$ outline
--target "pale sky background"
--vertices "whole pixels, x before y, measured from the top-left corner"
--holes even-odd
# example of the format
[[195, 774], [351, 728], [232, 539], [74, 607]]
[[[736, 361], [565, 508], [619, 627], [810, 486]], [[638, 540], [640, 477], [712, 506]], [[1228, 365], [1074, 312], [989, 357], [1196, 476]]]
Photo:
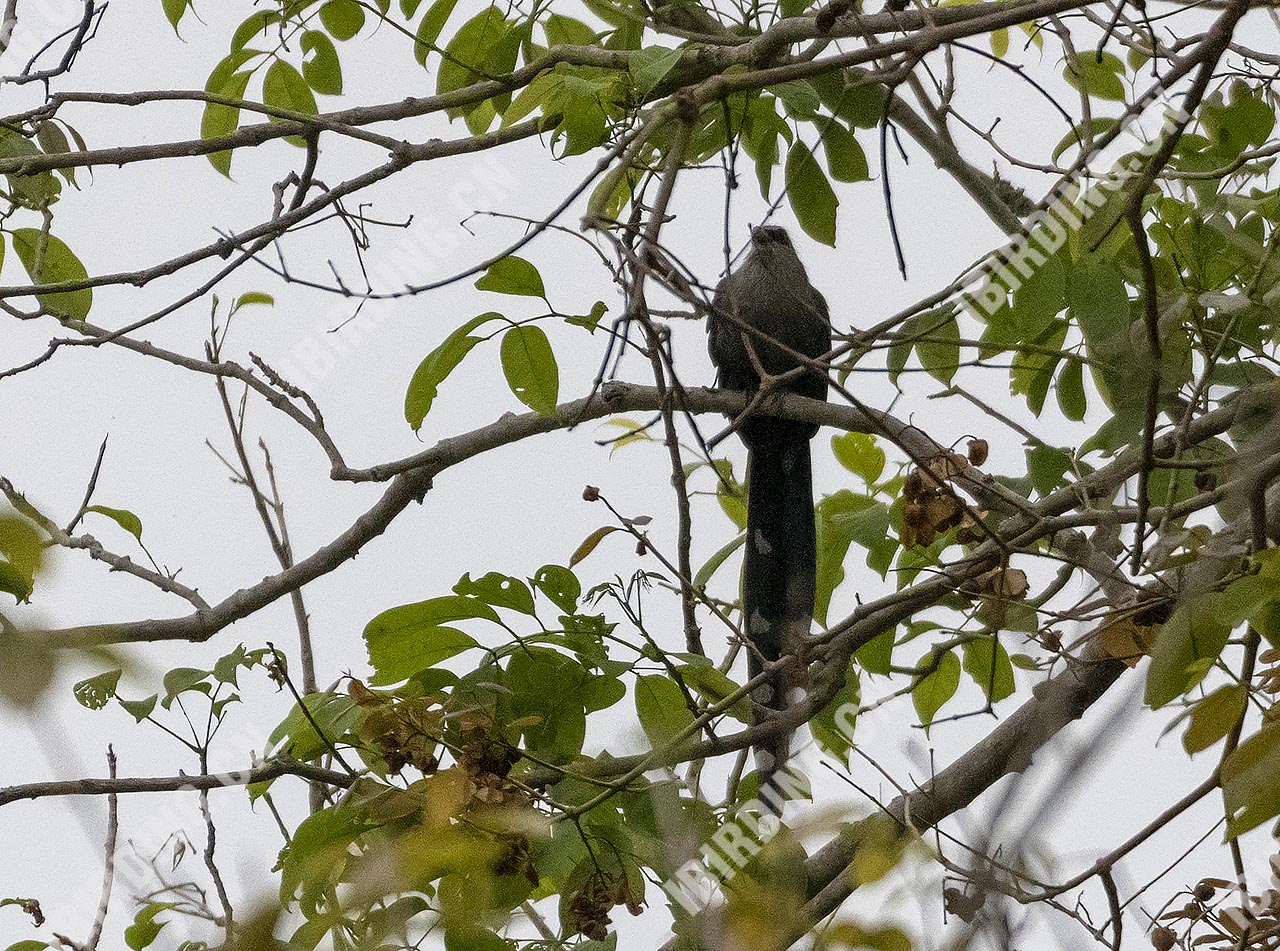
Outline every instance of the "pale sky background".
[[[75, 512], [103, 435], [111, 439], [94, 501], [138, 514], [150, 553], [213, 602], [278, 570], [245, 490], [232, 485], [203, 441], [230, 449], [212, 382], [118, 350], [73, 348], [26, 376], [0, 381], [0, 471], [60, 524]], [[580, 500], [584, 484], [596, 485], [627, 515], [649, 514], [656, 543], [675, 550], [667, 455], [656, 443], [611, 452], [594, 444], [611, 431], [591, 424], [502, 450], [443, 474], [421, 507], [412, 507], [353, 561], [305, 589], [322, 686], [347, 671], [367, 675], [362, 626], [386, 607], [444, 594], [464, 572], [522, 575], [567, 557], [608, 514]], [[237, 317], [228, 352], [243, 361], [251, 349], [310, 389], [351, 466], [389, 460], [522, 408], [501, 379], [496, 345], [476, 350], [445, 386], [418, 440], [401, 418], [404, 389], [420, 359], [458, 324], [488, 309], [532, 317], [538, 302], [478, 292], [470, 279], [414, 299], [370, 303], [342, 335], [325, 333], [351, 316], [352, 302], [282, 283], [263, 268], [246, 265], [219, 292], [224, 303], [251, 289], [275, 294], [275, 308], [250, 308]], [[267, 216], [273, 183], [301, 167], [302, 151], [277, 142], [236, 154], [230, 183], [200, 157], [80, 173], [83, 191], [64, 186], [55, 226], [94, 274], [143, 267]], [[873, 324], [949, 282], [1002, 237], [961, 191], [903, 136], [911, 165], [891, 156], [894, 198], [911, 280], [896, 274], [878, 181], [840, 186], [839, 249], [823, 248], [792, 229], [814, 284], [827, 295], [836, 328]], [[411, 229], [376, 231], [368, 260], [383, 289], [459, 271], [510, 243], [521, 226], [487, 217], [457, 224], [474, 209], [541, 217], [586, 172], [594, 155], [557, 165], [536, 140], [490, 154], [480, 173], [468, 157], [420, 165], [358, 196], [379, 219], [415, 218]], [[1063, 878], [1086, 866], [1200, 781], [1216, 751], [1188, 763], [1175, 734], [1156, 744], [1172, 713], [1107, 720], [1142, 683], [1130, 674], [1054, 750], [1105, 735], [1105, 764], [1074, 800], [1057, 803], [1034, 834], [1061, 853]], [[108, 666], [92, 660], [67, 662], [35, 711], [0, 706], [0, 785], [105, 774], [105, 744], [115, 743], [121, 776], [171, 775], [197, 766], [177, 744], [112, 706], [94, 713], [75, 704], [69, 685]], [[51, 923], [36, 931], [14, 908], [0, 909], [0, 944], [59, 931], [83, 940], [98, 896], [105, 802], [88, 798], [15, 803], [0, 810], [0, 896], [39, 897]], [[122, 90], [201, 87], [249, 3], [200, 3], [175, 38], [155, 0], [115, 0], [64, 89]], [[259, 401], [251, 401], [249, 430], [272, 447], [298, 557], [326, 544], [384, 489], [330, 483], [325, 459], [309, 438]], [[28, 607], [0, 609], [18, 624], [54, 626], [186, 614], [189, 606], [73, 553], [59, 553]], [[277, 883], [268, 873], [280, 841], [270, 816], [236, 788], [212, 793], [222, 864], [241, 916]], [[902, 781], [927, 777], [931, 746], [939, 768], [991, 728], [979, 718], [940, 726], [926, 740], [905, 698], [860, 721], [859, 740]], [[170, 666], [206, 667], [240, 642], [254, 648], [271, 639], [293, 655], [297, 632], [285, 598], [201, 645], [148, 646], [120, 652], [135, 665], [120, 686], [125, 696], [147, 696]], [[434, 91], [435, 80], [415, 65], [403, 38], [386, 29], [341, 45], [347, 96], [321, 101], [322, 110]], [[720, 271], [722, 172], [712, 167], [683, 174], [665, 242], [710, 283]], [[557, 309], [581, 314], [600, 298], [616, 317], [621, 302], [589, 248], [576, 238], [551, 233], [521, 253], [539, 266]], [[200, 112], [191, 102], [137, 108], [72, 106], [62, 112], [93, 147], [196, 137]], [[1007, 106], [1026, 154], [1062, 137], [1063, 123], [1031, 89], [978, 62], [963, 98], [975, 122]], [[911, 374], [893, 410], [947, 443], [972, 433], [992, 441], [991, 472], [1022, 473], [1020, 444], [976, 411], [958, 417], [926, 399], [939, 385]], [[852, 908], [880, 910], [929, 934], [921, 948], [944, 943], [937, 867], [915, 862], [897, 883], [859, 895]], [[246, 766], [291, 704], [257, 673], [241, 678], [245, 701], [213, 753], [213, 769]], [[195, 796], [121, 797], [121, 834], [149, 853], [180, 826], [202, 847]], [[90, 320], [110, 328], [127, 323], [177, 298], [221, 261], [143, 287], [98, 289]], [[1124, 866], [1117, 880], [1125, 898], [1213, 824], [1221, 802], [1209, 796]], [[326, 282], [330, 259], [353, 285], [360, 277], [342, 229], [333, 223], [289, 238], [286, 258], [297, 275]], [[1183, 883], [1230, 871], [1216, 836], [1129, 910], [1126, 945], [1143, 946], [1141, 908], [1155, 909]], [[605, 338], [546, 324], [558, 349], [562, 401], [586, 393]], [[147, 329], [145, 339], [198, 355], [210, 321], [205, 299]], [[634, 557], [631, 543], [610, 538], [579, 570], [585, 586], [658, 563]], [[5, 320], [0, 328], [0, 365], [11, 366], [38, 354], [58, 327]], [[330, 184], [381, 160], [377, 148], [326, 139], [318, 176]], [[673, 327], [678, 366], [686, 384], [711, 382], [702, 326], [682, 322]], [[863, 568], [855, 547], [830, 617], [889, 588]], [[742, 155], [733, 222], [735, 242], [763, 215], [753, 169]], [[696, 565], [732, 536], [712, 501], [695, 508]], [[961, 377], [1011, 414], [1028, 422], [1023, 403], [1008, 401], [1006, 372], [990, 370]], [[814, 442], [819, 493], [860, 484], [831, 461], [825, 432]], [[103, 947], [119, 947], [136, 888], [119, 881]], [[1004, 784], [946, 829], [976, 842]], [[863, 373], [851, 381], [864, 402], [887, 408], [897, 395], [881, 375]], [[818, 804], [863, 815], [867, 807], [849, 787], [823, 780]], [[82, 525], [115, 551], [143, 557], [114, 524], [93, 515]], [[406, 124], [394, 134], [417, 138], [466, 133], [435, 117]], [[275, 786], [277, 800], [296, 821], [306, 803], [303, 784], [286, 778]], [[1065, 948], [1085, 947], [1086, 937], [1074, 923], [1037, 908]], [[14, 73], [30, 50], [35, 8], [0, 68]], [[648, 604], [666, 618], [669, 645], [681, 642], [675, 604], [654, 595]], [[632, 752], [642, 740], [619, 716], [611, 751]], [[176, 922], [154, 947], [174, 947], [183, 936], [216, 938]], [[977, 691], [967, 684], [943, 715], [977, 707]], [[209, 884], [197, 855], [188, 855], [177, 876]], [[0, 275], [7, 286], [27, 279], [12, 253]], [[620, 376], [647, 383], [647, 368], [633, 356]], [[64, 0], [44, 8], [69, 24], [77, 7]], [[854, 762], [859, 784], [883, 787], [865, 763]], [[1056, 421], [1052, 430], [1065, 446], [1084, 439]], [[858, 134], [877, 175], [876, 136]], [[8, 113], [33, 104], [6, 86]], [[1056, 781], [1041, 769], [1029, 787], [1052, 791]], [[1044, 186], [1001, 168], [1038, 198]], [[924, 643], [907, 646], [896, 661], [914, 662]], [[1274, 42], [1274, 29], [1256, 18], [1261, 43]], [[1089, 907], [1105, 919], [1105, 905], [1094, 893]], [[580, 206], [560, 220], [576, 226]], [[729, 596], [731, 571], [717, 579]], [[1006, 715], [1028, 694], [1000, 706]]]

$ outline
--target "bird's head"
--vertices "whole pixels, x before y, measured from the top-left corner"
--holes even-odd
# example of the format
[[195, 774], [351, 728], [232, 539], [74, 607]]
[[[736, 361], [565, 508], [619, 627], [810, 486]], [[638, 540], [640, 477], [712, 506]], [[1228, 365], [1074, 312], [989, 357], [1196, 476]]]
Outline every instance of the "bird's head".
[[791, 239], [785, 228], [775, 225], [762, 225], [752, 229], [751, 234], [753, 246], [764, 251], [773, 248], [792, 248]]
[[790, 273], [798, 270], [800, 277], [805, 277], [803, 266], [800, 262], [786, 229], [776, 225], [760, 225], [751, 230], [751, 257], [757, 266], [763, 266], [773, 273]]

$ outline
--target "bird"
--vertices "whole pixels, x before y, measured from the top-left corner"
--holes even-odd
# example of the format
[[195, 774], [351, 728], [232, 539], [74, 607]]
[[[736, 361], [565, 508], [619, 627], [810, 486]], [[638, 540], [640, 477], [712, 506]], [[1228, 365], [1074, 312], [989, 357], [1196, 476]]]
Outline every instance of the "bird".
[[[738, 421], [737, 432], [749, 452], [746, 471], [747, 513], [742, 580], [742, 627], [748, 646], [748, 674], [753, 680], [784, 654], [798, 654], [797, 661], [752, 690], [753, 722], [758, 723], [786, 706], [807, 681], [802, 648], [811, 626], [816, 584], [816, 539], [810, 443], [818, 428], [815, 424], [754, 413]], [[825, 401], [828, 384], [826, 373], [806, 362], [825, 356], [831, 350], [831, 327], [827, 300], [812, 284], [785, 228], [766, 224], [752, 229], [750, 250], [743, 262], [718, 283], [707, 322], [708, 348], [720, 389], [751, 392], [761, 387], [761, 373], [773, 378], [803, 366], [808, 370], [781, 384], [787, 392]], [[759, 790], [765, 790], [789, 753], [791, 737], [785, 733], [754, 747]]]

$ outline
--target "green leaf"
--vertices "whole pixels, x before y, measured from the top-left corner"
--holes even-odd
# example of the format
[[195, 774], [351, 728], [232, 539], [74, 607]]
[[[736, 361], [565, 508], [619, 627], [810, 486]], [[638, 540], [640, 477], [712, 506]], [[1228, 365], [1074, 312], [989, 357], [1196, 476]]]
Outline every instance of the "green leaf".
[[438, 393], [438, 388], [474, 346], [482, 342], [482, 337], [471, 336], [471, 332], [488, 321], [504, 319], [498, 312], [487, 312], [472, 319], [452, 333], [423, 360], [415, 371], [406, 391], [404, 411], [406, 420], [415, 431], [420, 428]]
[[167, 710], [175, 699], [183, 693], [194, 692], [208, 695], [211, 689], [208, 679], [211, 675], [211, 671], [192, 668], [179, 667], [170, 670], [163, 676], [163, 685], [166, 693], [159, 703]]
[[[457, 90], [481, 80], [509, 72], [518, 54], [518, 42], [510, 42], [513, 24], [507, 20], [499, 7], [493, 4], [463, 24], [446, 46], [444, 58], [440, 65], [437, 78], [437, 93], [442, 94]], [[451, 118], [471, 111], [475, 106], [469, 106], [448, 110]]]
[[442, 29], [457, 4], [457, 0], [435, 0], [420, 23], [415, 35], [414, 56], [420, 66], [425, 66], [428, 55], [433, 51]]
[[582, 327], [593, 333], [608, 310], [607, 304], [598, 300], [592, 307], [589, 314], [569, 316], [565, 317], [566, 323]]
[[122, 708], [135, 718], [135, 722], [140, 722], [152, 714], [159, 696], [153, 694], [149, 697], [141, 700], [126, 700], [122, 698], [117, 698]]
[[78, 682], [72, 688], [75, 699], [83, 706], [91, 710], [100, 710], [116, 695], [116, 688], [122, 674], [121, 669], [114, 669]]
[[532, 592], [522, 580], [496, 572], [489, 572], [479, 579], [472, 581], [469, 571], [455, 585], [453, 589], [454, 594], [466, 597], [477, 597], [495, 607], [504, 607], [530, 616], [534, 615], [534, 604]]
[[1033, 486], [1042, 497], [1063, 485], [1063, 475], [1072, 468], [1072, 458], [1070, 454], [1061, 449], [1044, 445], [1037, 445], [1026, 450], [1027, 469]]
[[[66, 244], [53, 234], [45, 236], [39, 229], [22, 228], [12, 231], [13, 246], [34, 284], [85, 281], [88, 276], [86, 268]], [[91, 309], [94, 294], [90, 287], [79, 290], [37, 295], [41, 305], [52, 313], [60, 314], [73, 320], [85, 320]], [[43, 257], [37, 273], [37, 250], [44, 241]]]
[[[72, 150], [71, 143], [59, 122], [51, 119], [39, 121], [36, 127], [36, 137], [40, 148], [45, 154], [54, 155], [69, 154]], [[70, 183], [75, 184], [75, 168], [54, 170]]]
[[1248, 691], [1243, 684], [1228, 684], [1216, 690], [1197, 702], [1192, 708], [1187, 729], [1183, 737], [1183, 747], [1189, 755], [1209, 748], [1228, 735], [1245, 713], [1248, 702]]
[[554, 416], [557, 407], [559, 379], [557, 363], [545, 332], [534, 326], [525, 325], [511, 328], [503, 336], [500, 351], [503, 370], [511, 391], [527, 406], [544, 416]]
[[320, 7], [319, 15], [322, 24], [332, 37], [340, 41], [346, 41], [357, 35], [364, 25], [366, 19], [364, 10], [358, 0], [329, 0]]
[[842, 490], [822, 499], [816, 507], [817, 539], [816, 593], [814, 616], [820, 623], [826, 623], [831, 594], [843, 582], [845, 575], [843, 564], [850, 544], [855, 541], [867, 549], [886, 536], [889, 526], [889, 516], [887, 507], [868, 496]]
[[45, 951], [51, 946], [45, 942], [33, 939], [26, 939], [10, 945], [3, 951]]
[[821, 101], [815, 88], [809, 82], [801, 81], [789, 81], [768, 87], [769, 91], [781, 101], [787, 114], [793, 118], [807, 119], [812, 120], [817, 118], [817, 114]]
[[898, 928], [871, 929], [852, 922], [840, 922], [822, 933], [830, 943], [826, 946], [865, 949], [869, 951], [912, 951], [913, 946], [910, 937]]
[[1102, 61], [1098, 62], [1096, 55], [1091, 51], [1072, 54], [1063, 69], [1063, 76], [1073, 88], [1086, 92], [1094, 98], [1120, 102], [1125, 101], [1125, 88], [1121, 76], [1124, 72], [1124, 63], [1111, 53], [1102, 53]]
[[990, 32], [989, 39], [991, 50], [995, 57], [1002, 59], [1007, 55], [1009, 47], [1009, 35], [1007, 27]]
[[237, 687], [238, 670], [243, 666], [248, 670], [255, 661], [241, 644], [227, 654], [223, 655], [215, 663], [212, 671], [216, 679], [223, 683], [227, 683]]
[[[263, 84], [263, 100], [264, 104], [275, 108], [305, 115], [317, 115], [319, 110], [312, 89], [304, 77], [289, 63], [283, 60], [275, 60], [267, 70]], [[290, 136], [287, 140], [294, 144], [305, 145], [304, 141], [296, 136]]]
[[1274, 780], [1280, 773], [1280, 725], [1272, 723], [1244, 742], [1223, 763], [1221, 771], [1222, 784], [1227, 820], [1227, 838], [1231, 839], [1280, 814], [1280, 784]]
[[1221, 593], [1212, 592], [1191, 597], [1181, 603], [1159, 631], [1151, 650], [1151, 663], [1147, 676], [1145, 701], [1153, 708], [1157, 708], [1181, 696], [1201, 681], [1221, 652], [1231, 632], [1231, 626], [1221, 619]]
[[179, 24], [190, 4], [192, 0], [161, 0], [164, 13], [176, 35], [181, 35], [177, 32]]
[[547, 19], [544, 25], [547, 41], [550, 46], [567, 45], [594, 46], [598, 44], [598, 37], [595, 30], [587, 24], [575, 18], [553, 12]]
[[750, 100], [743, 121], [741, 140], [746, 153], [755, 160], [757, 176], [762, 197], [768, 198], [771, 184], [772, 170], [779, 160], [779, 137], [784, 138], [790, 143], [793, 139], [793, 134], [787, 122], [777, 114], [775, 97], [761, 95]]
[[828, 180], [806, 145], [797, 140], [788, 151], [785, 172], [786, 185], [789, 201], [798, 221], [805, 232], [814, 239], [829, 246], [835, 246], [836, 213], [839, 202]]
[[566, 614], [574, 614], [581, 592], [581, 585], [577, 577], [570, 569], [556, 565], [546, 565], [539, 569], [532, 580], [535, 588]]
[[684, 50], [654, 46], [635, 51], [628, 62], [628, 68], [638, 99], [643, 101], [656, 86], [662, 81], [681, 59]]
[[113, 520], [121, 527], [140, 541], [143, 529], [140, 519], [130, 511], [98, 505], [90, 505], [85, 508], [85, 512], [91, 512], [103, 515]]
[[962, 644], [963, 669], [982, 690], [990, 703], [994, 704], [1012, 695], [1015, 689], [1012, 665], [1007, 652], [995, 637], [983, 636]]
[[124, 930], [125, 943], [134, 951], [139, 951], [151, 945], [168, 922], [156, 922], [155, 919], [158, 914], [176, 907], [173, 903], [152, 902], [137, 912], [133, 923]]
[[262, 10], [252, 14], [242, 21], [233, 35], [230, 46], [232, 52], [236, 53], [240, 51], [251, 41], [257, 37], [266, 37], [268, 28], [272, 25], [281, 22], [281, 15], [278, 11], [268, 10]]
[[694, 588], [704, 588], [720, 567], [745, 541], [745, 535], [740, 534], [732, 540], [713, 553], [696, 573], [693, 582]]
[[1087, 408], [1087, 400], [1083, 384], [1083, 363], [1079, 360], [1066, 358], [1057, 379], [1056, 394], [1059, 407], [1067, 419], [1074, 421], [1083, 421]]
[[842, 182], [854, 182], [870, 180], [870, 172], [864, 151], [854, 135], [833, 119], [824, 121], [821, 134], [831, 176], [834, 180]]
[[[935, 670], [917, 681], [912, 690], [912, 700], [921, 724], [927, 727], [931, 724], [936, 714], [955, 694], [959, 684], [961, 669], [961, 663], [952, 651], [948, 650], [939, 659]], [[916, 665], [922, 667], [933, 661], [933, 654], [929, 653]]]
[[[215, 67], [206, 81], [205, 92], [231, 99], [243, 99], [252, 73], [239, 68], [251, 59], [262, 54], [256, 51], [243, 49], [230, 54]], [[201, 128], [201, 139], [208, 140], [222, 138], [235, 132], [239, 128], [240, 107], [208, 102], [203, 109]], [[208, 154], [208, 159], [217, 171], [228, 178], [233, 154], [232, 149]]]
[[862, 669], [873, 674], [886, 675], [891, 674], [892, 654], [896, 639], [896, 631], [891, 628], [869, 640], [855, 651], [854, 658]]
[[614, 705], [624, 697], [626, 692], [626, 685], [616, 677], [607, 675], [592, 676], [583, 688], [582, 697], [585, 710], [589, 713], [605, 709]]
[[301, 45], [304, 55], [302, 73], [306, 81], [315, 92], [327, 95], [340, 95], [343, 87], [341, 63], [335, 46], [326, 34], [315, 30], [308, 30], [302, 34]]
[[1082, 141], [1087, 143], [1092, 139], [1100, 138], [1107, 134], [1118, 124], [1119, 120], [1109, 117], [1094, 117], [1091, 121], [1085, 122], [1070, 130], [1059, 142], [1052, 152], [1052, 160], [1056, 162], [1066, 151], [1073, 147], [1078, 147]]
[[884, 468], [886, 457], [884, 450], [877, 445], [874, 437], [865, 433], [848, 432], [831, 438], [831, 444], [833, 453], [838, 462], [851, 472], [862, 478], [864, 482], [870, 485], [880, 478]]
[[348, 732], [355, 726], [360, 711], [353, 700], [345, 694], [325, 691], [303, 696], [301, 704], [295, 703], [284, 719], [273, 729], [268, 738], [265, 756], [287, 748], [289, 756], [302, 761], [313, 760], [325, 754]]
[[960, 353], [960, 332], [953, 313], [934, 310], [918, 315], [903, 325], [903, 332], [931, 338], [926, 340], [917, 340], [914, 345], [922, 367], [932, 376], [945, 385], [949, 385], [959, 367]]
[[274, 306], [275, 300], [272, 295], [262, 292], [246, 292], [237, 298], [232, 308], [233, 312], [250, 305], [261, 305]]
[[635, 689], [636, 709], [642, 728], [655, 748], [671, 742], [694, 721], [694, 715], [688, 708], [684, 697], [677, 685], [665, 675], [653, 674], [638, 677]]
[[[687, 664], [679, 668], [681, 676], [687, 686], [703, 698], [713, 704], [718, 704], [741, 689], [741, 685], [735, 682], [726, 674], [710, 664], [705, 663]], [[742, 723], [747, 724], [751, 723], [751, 706], [749, 697], [744, 694], [735, 701], [724, 713]]]
[[508, 255], [489, 266], [485, 273], [474, 283], [477, 289], [505, 294], [540, 297], [545, 299], [546, 295], [543, 281], [537, 268], [531, 262], [514, 255]]
[[34, 588], [35, 577], [42, 564], [44, 551], [40, 535], [31, 523], [21, 517], [0, 518], [0, 591], [12, 594], [19, 603], [29, 601]]
[[861, 702], [860, 682], [857, 669], [851, 664], [847, 672], [844, 684], [832, 699], [810, 722], [810, 728], [824, 755], [831, 756], [847, 766], [848, 754], [852, 747], [856, 720], [856, 714]]
[[503, 686], [509, 691], [512, 719], [528, 721], [519, 727], [528, 749], [562, 763], [580, 754], [586, 733], [586, 716], [582, 698], [587, 672], [579, 662], [556, 651], [543, 647], [531, 646], [513, 652], [503, 679]]
[[449, 595], [392, 608], [379, 614], [368, 623], [364, 631], [370, 665], [375, 670], [370, 685], [385, 685], [400, 682], [417, 673], [478, 645], [474, 638], [447, 624], [458, 620], [481, 619], [499, 623], [498, 616], [491, 606], [479, 599], [454, 595]]

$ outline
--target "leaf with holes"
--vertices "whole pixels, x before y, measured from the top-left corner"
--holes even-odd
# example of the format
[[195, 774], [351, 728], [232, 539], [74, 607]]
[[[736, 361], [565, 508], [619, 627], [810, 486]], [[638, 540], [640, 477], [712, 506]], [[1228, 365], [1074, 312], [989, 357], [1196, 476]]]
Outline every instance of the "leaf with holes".
[[503, 370], [511, 391], [527, 406], [544, 416], [552, 416], [556, 412], [559, 385], [558, 366], [546, 334], [538, 327], [525, 325], [511, 328], [503, 336], [500, 351]]

